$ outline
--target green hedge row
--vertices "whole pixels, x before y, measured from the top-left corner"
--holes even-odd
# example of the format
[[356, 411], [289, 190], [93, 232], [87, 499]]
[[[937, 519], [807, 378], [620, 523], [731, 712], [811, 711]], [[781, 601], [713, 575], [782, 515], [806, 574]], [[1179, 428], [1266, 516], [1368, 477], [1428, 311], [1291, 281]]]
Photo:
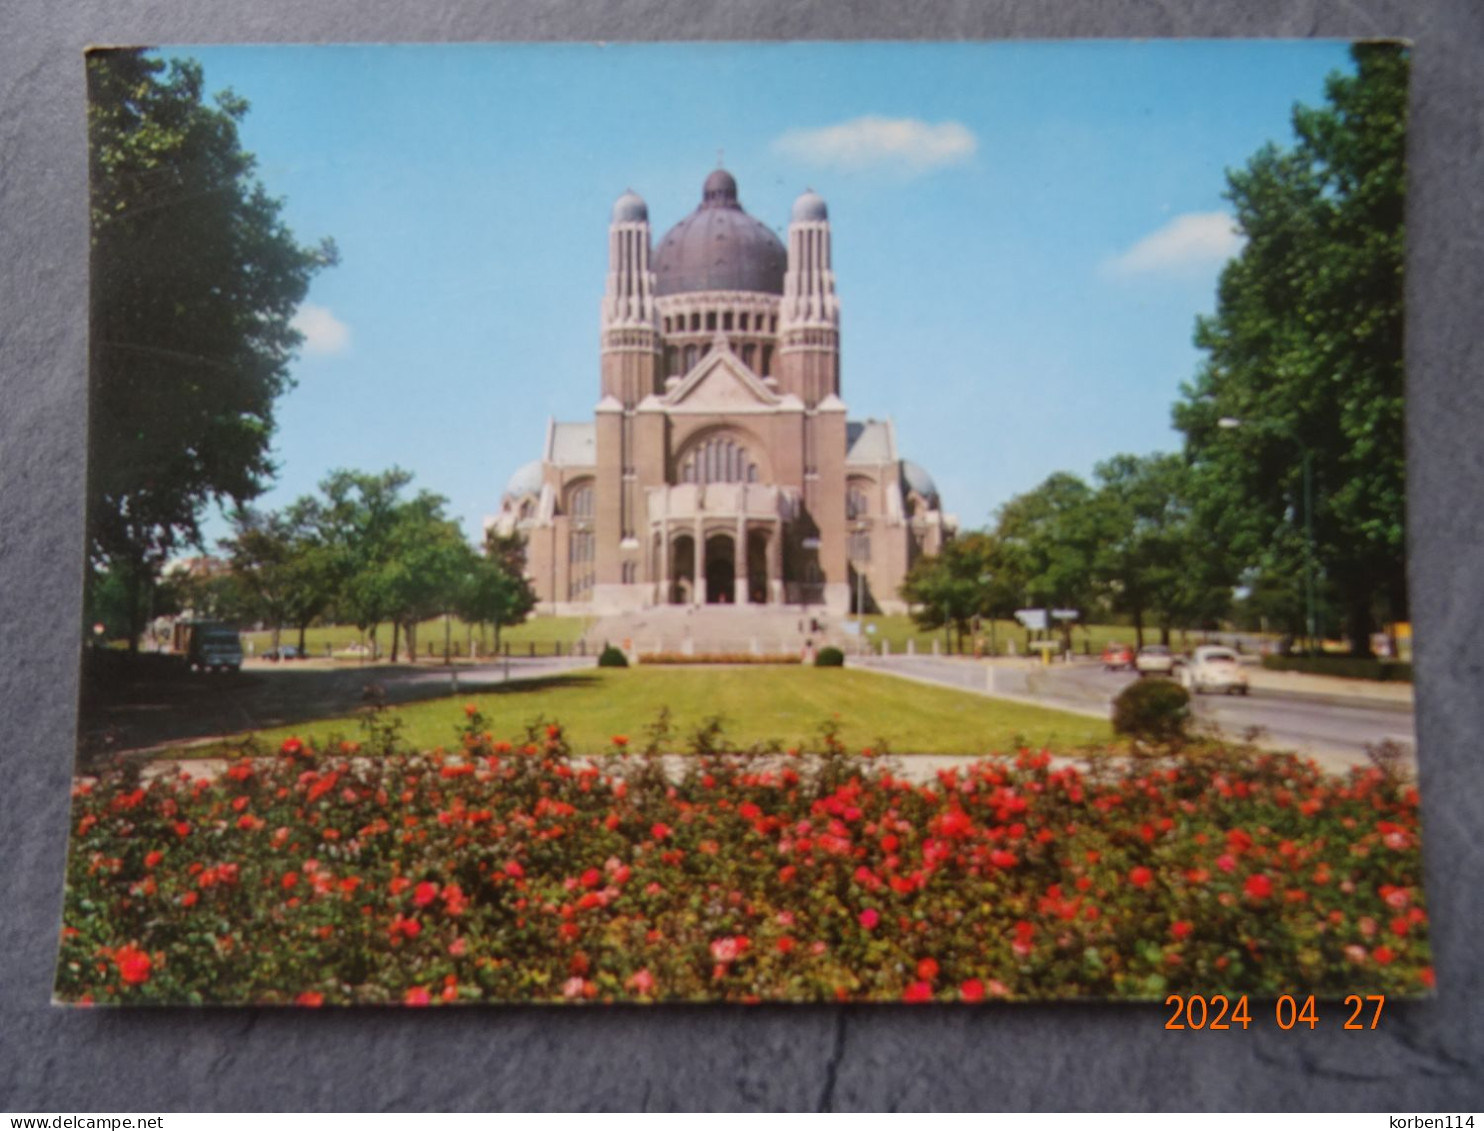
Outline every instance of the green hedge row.
[[1271, 656], [1263, 656], [1262, 663], [1267, 670], [1299, 672], [1345, 678], [1409, 683], [1413, 681], [1412, 663], [1372, 658], [1333, 656]]

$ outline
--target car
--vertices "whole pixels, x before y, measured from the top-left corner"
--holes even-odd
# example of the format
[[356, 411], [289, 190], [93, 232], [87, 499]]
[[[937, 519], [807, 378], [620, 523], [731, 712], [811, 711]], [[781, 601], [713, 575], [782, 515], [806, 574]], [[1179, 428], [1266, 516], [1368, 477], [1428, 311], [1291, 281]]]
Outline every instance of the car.
[[1140, 649], [1135, 660], [1135, 668], [1140, 676], [1162, 675], [1168, 676], [1173, 674], [1177, 665], [1177, 659], [1168, 646], [1155, 644], [1146, 646]]
[[1110, 642], [1103, 650], [1101, 659], [1105, 670], [1112, 670], [1133, 669], [1135, 661], [1133, 651], [1129, 646], [1118, 642]]
[[1195, 649], [1191, 660], [1181, 668], [1181, 682], [1191, 693], [1219, 692], [1245, 695], [1249, 693], [1248, 677], [1236, 653], [1230, 648], [1219, 646], [1200, 646]]
[[290, 645], [286, 645], [276, 649], [270, 649], [264, 653], [264, 659], [272, 661], [286, 660], [284, 661], [299, 659], [300, 655], [296, 647]]

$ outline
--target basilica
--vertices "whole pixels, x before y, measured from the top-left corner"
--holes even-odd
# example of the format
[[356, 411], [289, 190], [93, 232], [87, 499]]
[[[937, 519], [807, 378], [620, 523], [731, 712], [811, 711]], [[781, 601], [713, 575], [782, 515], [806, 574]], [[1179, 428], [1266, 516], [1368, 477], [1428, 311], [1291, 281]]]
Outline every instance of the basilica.
[[609, 230], [609, 266], [601, 310], [600, 395], [592, 421], [549, 423], [540, 457], [516, 470], [488, 527], [525, 536], [528, 574], [546, 611], [616, 613], [661, 605], [819, 605], [830, 613], [900, 611], [899, 583], [916, 557], [937, 552], [954, 527], [927, 472], [901, 457], [889, 419], [852, 420], [841, 397], [839, 308], [831, 259], [831, 231], [825, 200], [807, 190], [793, 205], [785, 246], [770, 228], [743, 210], [734, 176], [719, 168], [706, 177], [699, 206], [654, 243], [645, 200], [628, 191], [614, 203]]

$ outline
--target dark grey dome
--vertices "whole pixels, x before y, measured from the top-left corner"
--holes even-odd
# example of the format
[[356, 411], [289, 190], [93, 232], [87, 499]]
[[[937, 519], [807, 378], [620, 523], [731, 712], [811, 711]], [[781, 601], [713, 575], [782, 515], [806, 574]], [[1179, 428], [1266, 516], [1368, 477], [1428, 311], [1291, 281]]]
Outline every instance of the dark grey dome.
[[904, 460], [901, 466], [902, 479], [905, 487], [910, 491], [916, 492], [934, 509], [938, 508], [940, 500], [937, 487], [929, 473], [918, 464]]
[[631, 190], [627, 190], [616, 201], [612, 210], [612, 223], [636, 222], [648, 220], [647, 206], [643, 199]]
[[737, 291], [782, 294], [787, 255], [781, 240], [765, 225], [748, 215], [738, 202], [736, 180], [726, 171], [718, 168], [705, 179], [701, 206], [672, 228], [657, 245], [654, 258], [657, 295], [708, 291]]
[[824, 200], [810, 189], [796, 199], [792, 209], [792, 220], [796, 222], [803, 222], [824, 221], [828, 219], [827, 207]]

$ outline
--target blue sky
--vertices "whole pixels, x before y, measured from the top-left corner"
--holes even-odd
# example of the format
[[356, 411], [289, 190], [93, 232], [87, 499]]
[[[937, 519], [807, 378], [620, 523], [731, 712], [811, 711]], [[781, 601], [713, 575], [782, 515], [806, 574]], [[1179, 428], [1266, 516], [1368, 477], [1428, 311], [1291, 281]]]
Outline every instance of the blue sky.
[[1111, 454], [1175, 449], [1168, 408], [1200, 361], [1190, 339], [1195, 316], [1212, 309], [1219, 266], [1238, 246], [1225, 213], [1224, 174], [1268, 142], [1289, 143], [1292, 105], [1320, 103], [1326, 74], [1349, 66], [1345, 45], [1334, 41], [1170, 41], [962, 44], [542, 45], [162, 48], [203, 62], [208, 90], [232, 89], [252, 104], [241, 134], [300, 241], [334, 237], [342, 263], [317, 278], [300, 316], [310, 337], [278, 412], [278, 483], [258, 504], [273, 508], [311, 491], [330, 469], [406, 467], [476, 536], [513, 470], [539, 455], [547, 418], [588, 420], [598, 396], [598, 324], [610, 203], [628, 187], [647, 198], [656, 241], [698, 204], [701, 182], [723, 152], [747, 210], [783, 234], [793, 197], [810, 186], [829, 202], [842, 321], [842, 395], [854, 417], [892, 417], [903, 454], [927, 467], [965, 528], [986, 525], [999, 505], [1060, 469], [1084, 475]]

